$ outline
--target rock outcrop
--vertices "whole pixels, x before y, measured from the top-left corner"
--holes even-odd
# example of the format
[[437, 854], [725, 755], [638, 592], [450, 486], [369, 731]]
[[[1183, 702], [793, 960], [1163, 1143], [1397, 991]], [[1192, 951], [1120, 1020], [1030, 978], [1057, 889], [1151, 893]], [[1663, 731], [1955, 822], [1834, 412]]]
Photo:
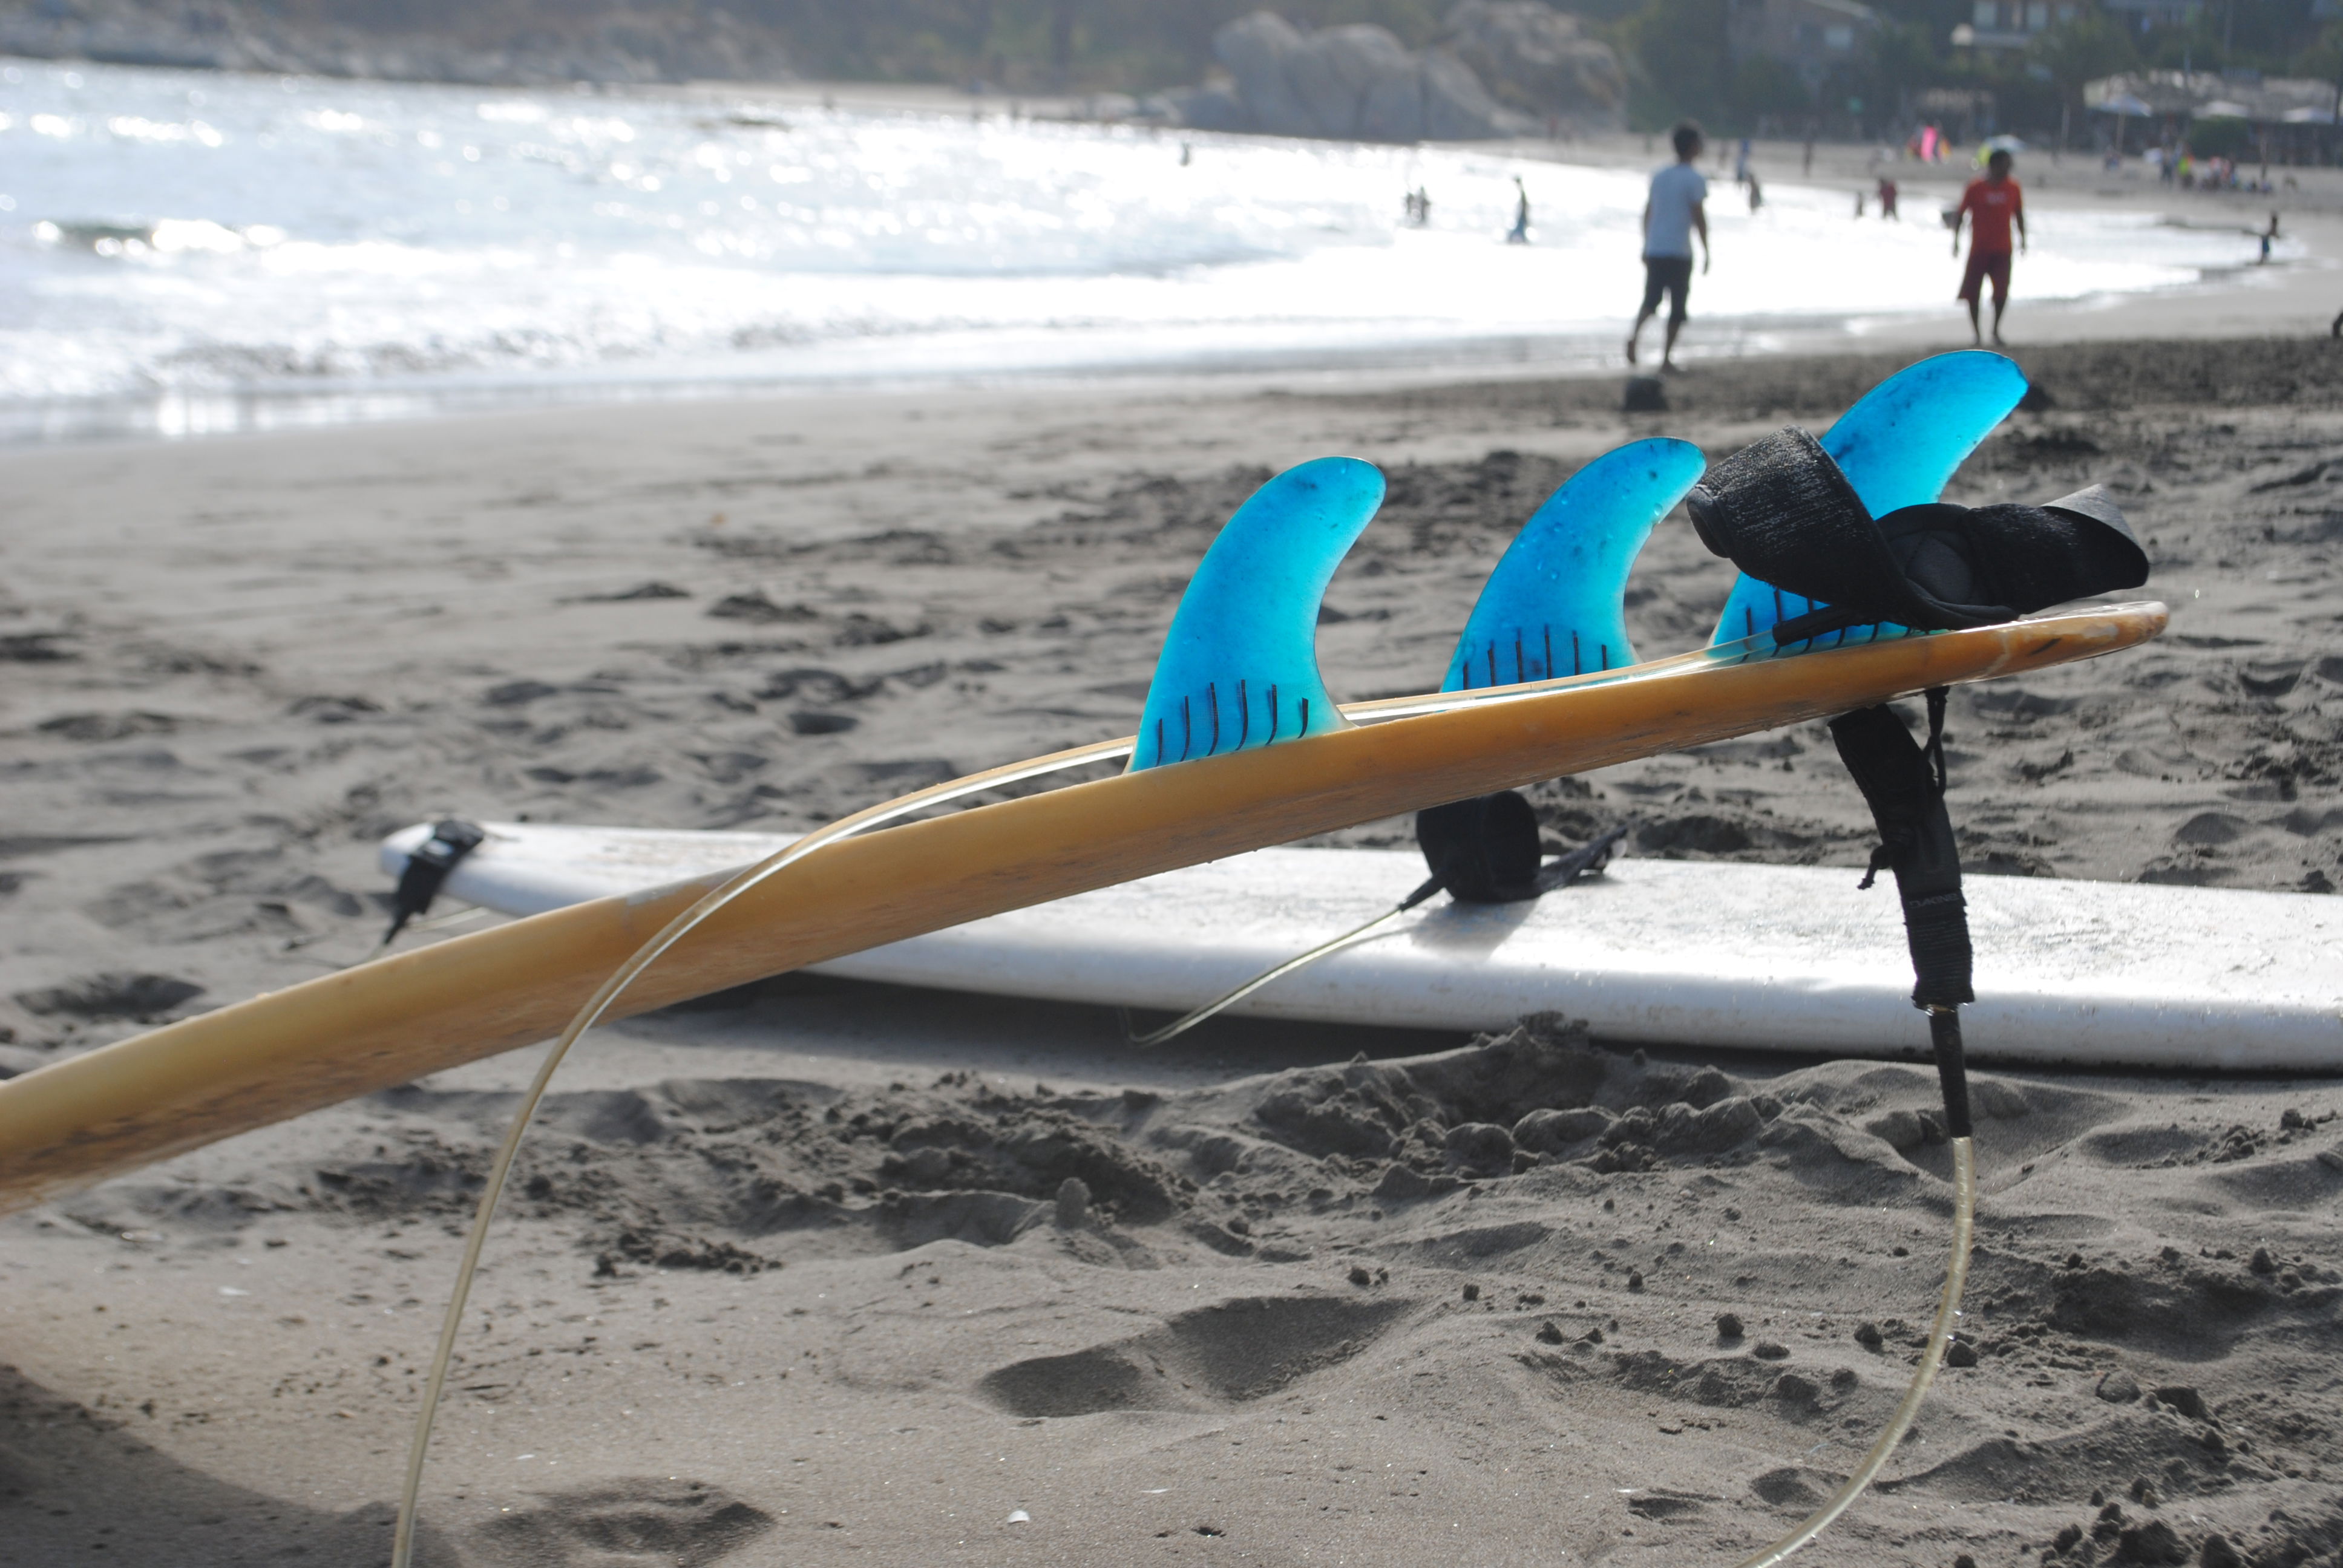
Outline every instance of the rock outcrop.
[[1537, 0], [1463, 0], [1447, 14], [1441, 42], [1459, 61], [1472, 68], [1497, 101], [1544, 123], [1550, 116], [1564, 128], [1580, 133], [1622, 130], [1625, 124], [1626, 84], [1619, 61], [1609, 45], [1585, 35], [1580, 19]]
[[127, 0], [0, 0], [0, 55], [162, 67], [265, 71], [348, 77], [511, 85], [786, 79], [794, 75], [778, 37], [712, 5], [620, 9], [589, 5], [507, 5], [458, 35], [301, 20], [256, 0], [190, 0], [175, 5]]
[[1202, 129], [1241, 130], [1272, 135], [1392, 141], [1483, 139], [1527, 132], [1538, 123], [1496, 102], [1470, 66], [1445, 50], [1409, 51], [1391, 31], [1360, 24], [1305, 33], [1272, 12], [1261, 11], [1225, 25], [1214, 35], [1214, 55], [1231, 80], [1172, 95], [1172, 107], [1185, 124]]

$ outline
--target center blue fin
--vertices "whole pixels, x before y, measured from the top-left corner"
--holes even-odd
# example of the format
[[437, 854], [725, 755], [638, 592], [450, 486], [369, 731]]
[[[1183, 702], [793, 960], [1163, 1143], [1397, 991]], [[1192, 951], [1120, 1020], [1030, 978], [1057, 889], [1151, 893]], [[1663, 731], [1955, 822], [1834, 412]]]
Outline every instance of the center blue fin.
[[1322, 599], [1336, 568], [1381, 505], [1386, 486], [1374, 466], [1354, 458], [1331, 457], [1307, 462], [1277, 476], [1255, 492], [1223, 527], [1192, 578], [1173, 618], [1146, 699], [1130, 771], [1254, 748], [1347, 727], [1320, 675], [1314, 645]]
[[1579, 468], [1529, 519], [1492, 573], [1467, 621], [1441, 689], [1443, 692], [1541, 680], [1636, 663], [1624, 623], [1623, 596], [1629, 571], [1657, 521], [1679, 502], [1702, 474], [1705, 463], [1698, 448], [1680, 439], [1649, 437], [1615, 448]]
[[[1979, 349], [1937, 355], [1906, 368], [1870, 389], [1819, 440], [1875, 518], [1908, 506], [1934, 503], [1958, 467], [1990, 432], [2015, 409], [2028, 386], [2017, 364], [2005, 356]], [[1741, 640], [1821, 606], [1745, 575], [1738, 578], [1710, 641], [1714, 644]], [[1828, 635], [1825, 641], [1868, 641], [1883, 628], [1864, 626]]]

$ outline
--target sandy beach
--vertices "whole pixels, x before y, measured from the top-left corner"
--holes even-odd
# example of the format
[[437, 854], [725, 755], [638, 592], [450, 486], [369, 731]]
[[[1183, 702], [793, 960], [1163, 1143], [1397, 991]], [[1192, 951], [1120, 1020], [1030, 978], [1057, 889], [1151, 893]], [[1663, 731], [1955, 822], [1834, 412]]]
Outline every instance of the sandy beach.
[[[1131, 1053], [1111, 1012], [788, 978], [606, 1030], [565, 1070], [493, 1240], [427, 1482], [425, 1563], [449, 1564], [1731, 1563], [1789, 1526], [1855, 1464], [1899, 1394], [1941, 1277], [1948, 1196], [1931, 1077], [1901, 1065], [1608, 1047], [1551, 1018], [1487, 1040], [1222, 1020], [1157, 1053]], [[0, 454], [0, 757], [13, 796], [0, 851], [0, 1067], [11, 1073], [363, 958], [382, 924], [378, 837], [434, 814], [700, 828], [804, 829], [923, 782], [1128, 730], [1182, 581], [1225, 515], [1272, 470], [1338, 450], [1382, 464], [1392, 497], [1331, 590], [1321, 659], [1342, 699], [1429, 689], [1482, 578], [1522, 520], [1579, 463], [1634, 436], [1682, 435], [1718, 456], [1786, 421], [1817, 427], [1916, 353], [1966, 337], [1947, 319], [1864, 354], [1709, 360], [1671, 385], [1669, 414], [1623, 416], [1616, 377], [1112, 385], [590, 407], [175, 444], [98, 445]], [[1800, 1560], [1820, 1563], [2330, 1563], [2343, 1547], [2341, 1091], [2335, 1082], [2044, 1071], [1979, 1074], [1984, 1198], [1963, 1357], [1880, 1487]], [[422, 1372], [479, 1173], [535, 1053], [523, 1051], [225, 1143], [0, 1223], [0, 1564], [378, 1563]], [[2343, 867], [2343, 376], [2322, 276], [2307, 267], [2190, 308], [2066, 313], [2014, 352], [2046, 396], [1981, 447], [1946, 498], [2038, 500], [2105, 481], [2148, 542], [2172, 630], [2147, 650], [1957, 695], [1948, 748], [1964, 850], [1975, 872], [2332, 892]], [[1872, 829], [1818, 726], [1545, 785], [1537, 804], [1561, 840], [1626, 821], [1634, 854], [1861, 866]], [[1630, 586], [1630, 630], [1647, 658], [1704, 641], [1732, 577], [1674, 517]], [[1447, 1152], [1450, 1129], [1584, 1106], [1603, 1137], [1500, 1170]], [[1731, 1140], [1680, 1137], [1681, 1113], [1737, 1100]], [[1399, 821], [1361, 824], [1341, 842], [1406, 843]]]

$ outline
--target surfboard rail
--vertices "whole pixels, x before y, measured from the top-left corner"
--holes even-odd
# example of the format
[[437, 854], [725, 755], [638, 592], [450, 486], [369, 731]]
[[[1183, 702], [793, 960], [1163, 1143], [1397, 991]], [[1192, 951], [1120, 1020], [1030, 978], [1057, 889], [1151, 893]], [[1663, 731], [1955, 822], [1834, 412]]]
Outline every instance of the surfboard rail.
[[[1345, 710], [1355, 726], [1269, 747], [1084, 782], [843, 839], [786, 868], [714, 914], [623, 996], [618, 1014], [640, 1012], [971, 920], [1447, 801], [1832, 715], [1922, 689], [2042, 669], [2135, 646], [2164, 629], [2166, 607], [2144, 602], [2074, 608], [1991, 627], [1774, 657], [1767, 647], [1714, 648], [1622, 670], [1478, 692], [1362, 704]], [[550, 1037], [605, 977], [711, 885], [707, 879], [561, 910], [377, 960], [179, 1021], [0, 1083], [0, 1211], [10, 1211], [244, 1131]]]

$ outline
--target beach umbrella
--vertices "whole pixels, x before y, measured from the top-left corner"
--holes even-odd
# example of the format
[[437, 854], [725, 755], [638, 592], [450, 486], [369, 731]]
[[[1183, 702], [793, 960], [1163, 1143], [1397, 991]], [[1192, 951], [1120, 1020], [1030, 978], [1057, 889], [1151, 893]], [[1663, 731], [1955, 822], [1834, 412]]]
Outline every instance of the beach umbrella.
[[2198, 119], [2219, 118], [2252, 119], [2256, 117], [2247, 106], [2227, 100], [2216, 100], [2203, 106], [2193, 112], [2194, 117]]
[[2308, 106], [2287, 110], [2282, 116], [2283, 123], [2289, 124], [2333, 125], [2337, 119], [2335, 114], [2329, 109]]

